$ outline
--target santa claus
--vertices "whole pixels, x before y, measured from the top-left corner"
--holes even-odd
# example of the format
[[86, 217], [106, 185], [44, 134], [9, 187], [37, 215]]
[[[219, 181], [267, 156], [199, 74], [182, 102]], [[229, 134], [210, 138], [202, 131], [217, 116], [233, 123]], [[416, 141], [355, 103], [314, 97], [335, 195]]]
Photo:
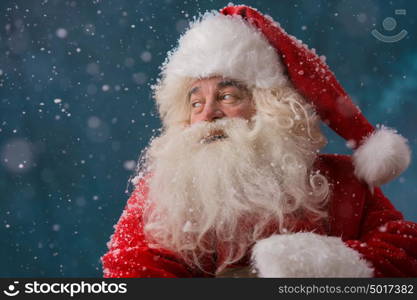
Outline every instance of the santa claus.
[[[410, 161], [410, 152], [405, 139], [393, 130], [385, 127], [374, 128], [352, 102], [322, 59], [306, 46], [288, 34], [273, 20], [246, 6], [229, 6], [218, 12], [207, 13], [193, 22], [163, 66], [160, 80], [155, 88], [155, 97], [164, 126], [161, 135], [153, 140], [140, 164], [134, 183], [135, 188], [108, 244], [109, 250], [102, 258], [105, 277], [376, 277], [417, 276], [417, 224], [405, 221], [378, 187], [394, 178], [406, 168]], [[318, 126], [321, 120], [344, 138], [349, 146], [355, 150], [353, 156], [318, 154], [326, 141]]]

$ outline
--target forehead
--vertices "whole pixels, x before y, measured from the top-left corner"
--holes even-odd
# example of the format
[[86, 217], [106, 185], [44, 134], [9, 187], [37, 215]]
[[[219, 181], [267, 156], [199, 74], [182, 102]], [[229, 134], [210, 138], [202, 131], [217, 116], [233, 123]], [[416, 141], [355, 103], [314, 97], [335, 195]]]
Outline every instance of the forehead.
[[216, 77], [203, 78], [197, 79], [191, 83], [189, 90], [189, 94], [195, 93], [199, 91], [202, 87], [208, 86], [217, 88], [219, 89], [232, 86], [232, 87], [243, 88], [241, 89], [246, 89], [246, 88], [244, 84], [236, 80], [224, 77], [218, 76], [214, 76]]

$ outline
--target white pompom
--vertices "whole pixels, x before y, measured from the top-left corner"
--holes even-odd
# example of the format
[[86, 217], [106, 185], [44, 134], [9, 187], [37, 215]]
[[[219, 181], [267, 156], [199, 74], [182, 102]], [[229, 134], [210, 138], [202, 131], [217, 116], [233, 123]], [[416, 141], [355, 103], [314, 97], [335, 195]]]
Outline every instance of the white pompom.
[[395, 130], [384, 127], [381, 127], [365, 140], [365, 141], [355, 152], [353, 156], [353, 161], [355, 168], [355, 175], [366, 182], [371, 186], [379, 186], [392, 180], [404, 171], [410, 165], [411, 153], [407, 141], [404, 137], [398, 134]]

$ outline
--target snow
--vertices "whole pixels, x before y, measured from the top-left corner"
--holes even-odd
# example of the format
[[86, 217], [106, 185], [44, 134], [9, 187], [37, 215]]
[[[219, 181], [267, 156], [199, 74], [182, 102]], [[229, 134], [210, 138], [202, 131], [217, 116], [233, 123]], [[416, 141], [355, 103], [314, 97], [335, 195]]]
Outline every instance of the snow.
[[[70, 275], [101, 275], [101, 265], [95, 260], [102, 252], [105, 241], [112, 230], [111, 225], [118, 217], [126, 199], [124, 192], [127, 179], [135, 173], [137, 152], [149, 142], [150, 136], [159, 134], [159, 122], [149, 86], [157, 81], [157, 69], [168, 51], [187, 27], [196, 6], [200, 9], [217, 9], [225, 4], [194, 2], [196, 4], [167, 1], [160, 5], [151, 2], [77, 1], [44, 1], [24, 1], [18, 4], [6, 5], [0, 14], [2, 23], [2, 51], [0, 55], [1, 123], [0, 134], [0, 183], [5, 253], [10, 253], [10, 261], [6, 260], [2, 271], [14, 276], [61, 276], [64, 269]], [[285, 28], [307, 41], [328, 55], [342, 82], [347, 82], [349, 92], [356, 93], [358, 100], [370, 103], [366, 110], [374, 114], [375, 120], [380, 110], [393, 125], [401, 103], [407, 102], [412, 109], [413, 100], [407, 93], [413, 94], [415, 78], [411, 62], [407, 71], [402, 60], [402, 51], [412, 53], [406, 42], [380, 52], [381, 46], [370, 39], [367, 25], [372, 21], [381, 26], [383, 18], [374, 20], [378, 15], [392, 17], [392, 13], [378, 7], [377, 14], [370, 5], [331, 4], [326, 9], [332, 22], [330, 28], [320, 13], [300, 14], [310, 5], [314, 11], [317, 5], [301, 3], [288, 5], [288, 12], [281, 14], [266, 4], [259, 4], [259, 11], [269, 13], [280, 21]], [[369, 48], [370, 73], [363, 71], [368, 65], [359, 59], [356, 64], [345, 60], [362, 55], [360, 49], [344, 47], [362, 34], [367, 38], [359, 42]], [[374, 82], [381, 74], [397, 78], [396, 86], [382, 81], [376, 88]], [[398, 179], [401, 189], [406, 190], [414, 183], [405, 176]], [[408, 194], [400, 193], [397, 202], [405, 205]], [[358, 93], [354, 84], [358, 79], [364, 88]], [[192, 229], [191, 222], [183, 225], [185, 230]], [[132, 179], [132, 184], [137, 184], [142, 175]], [[412, 208], [407, 206], [406, 214], [413, 215]], [[352, 73], [359, 77], [349, 82]], [[329, 37], [332, 43], [320, 43]], [[398, 25], [406, 25], [397, 17]], [[408, 124], [405, 115], [401, 122]], [[67, 247], [70, 243], [81, 247]], [[161, 19], [161, 13], [170, 17]], [[392, 192], [397, 188], [385, 187]], [[84, 259], [91, 262], [83, 265]]]
[[[32, 168], [35, 157], [34, 154], [34, 148], [32, 144], [21, 138], [12, 138], [0, 148], [0, 154], [1, 162], [6, 169], [7, 170], [14, 173], [24, 173], [28, 171]], [[17, 133], [16, 128], [11, 132]]]
[[387, 226], [385, 225], [381, 225], [378, 229], [378, 231], [382, 232], [386, 232], [387, 230]]
[[56, 36], [61, 39], [65, 39], [68, 35], [68, 31], [64, 28], [58, 28], [56, 31]]
[[152, 54], [148, 51], [145, 51], [141, 53], [140, 56], [141, 60], [145, 62], [150, 62], [152, 58]]
[[346, 144], [346, 146], [350, 149], [354, 149], [356, 146], [356, 141], [354, 140], [347, 140], [345, 144]]
[[366, 14], [364, 13], [359, 13], [357, 16], [357, 21], [360, 23], [365, 23], [367, 20], [368, 19]]
[[136, 163], [134, 160], [127, 160], [129, 161], [125, 161], [123, 164], [124, 169], [130, 171], [135, 169]]
[[182, 229], [184, 233], [185, 232], [189, 232], [192, 231], [192, 225], [191, 221], [187, 221], [184, 225]]
[[94, 116], [90, 116], [92, 117], [89, 117], [88, 121], [87, 121], [89, 129], [90, 128], [96, 128], [100, 127], [101, 123], [101, 121], [98, 117]]
[[85, 24], [84, 27], [84, 33], [89, 36], [94, 36], [95, 34], [96, 28], [94, 24]]

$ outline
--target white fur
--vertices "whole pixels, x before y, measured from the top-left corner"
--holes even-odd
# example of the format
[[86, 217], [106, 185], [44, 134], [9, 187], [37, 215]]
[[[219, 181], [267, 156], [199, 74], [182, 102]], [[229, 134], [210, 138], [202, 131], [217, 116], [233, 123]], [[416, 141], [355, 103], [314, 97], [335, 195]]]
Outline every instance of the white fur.
[[169, 59], [169, 63], [166, 66], [166, 73], [184, 77], [198, 78], [216, 75], [221, 75], [243, 81], [249, 85], [265, 88], [279, 87], [287, 80], [283, 73], [283, 67], [275, 50], [255, 27], [250, 25], [239, 16], [227, 16], [217, 13], [206, 13], [201, 20], [192, 24], [190, 29], [180, 38], [178, 47]]
[[346, 246], [340, 238], [320, 235], [314, 233], [306, 232], [291, 234], [275, 235], [257, 242], [254, 247], [252, 256], [253, 264], [257, 271], [259, 277], [276, 278], [295, 277], [299, 278], [304, 277], [373, 277], [373, 270], [358, 252]]
[[[152, 176], [149, 180], [149, 206], [144, 210], [145, 235], [154, 242], [181, 255], [187, 261], [199, 266], [199, 257], [194, 253], [211, 255], [213, 234], [217, 242], [227, 244], [218, 262], [219, 271], [226, 266], [240, 260], [257, 240], [264, 237], [265, 230], [270, 230], [272, 223], [281, 229], [291, 230], [299, 218], [315, 220], [326, 217], [326, 207], [330, 186], [325, 176], [312, 170], [312, 165], [316, 159], [318, 150], [324, 146], [325, 140], [321, 132], [316, 115], [293, 88], [289, 87], [273, 91], [262, 89], [253, 89], [253, 96], [257, 109], [256, 115], [249, 121], [239, 118], [224, 118], [215, 122], [199, 122], [190, 126], [172, 126], [165, 130], [160, 137], [154, 139], [138, 171], [138, 175], [151, 172]], [[216, 133], [224, 133], [227, 138], [213, 143], [201, 143], [203, 139]]]
[[365, 141], [354, 153], [353, 158], [355, 169], [355, 173], [357, 177], [366, 181], [371, 186], [378, 186], [388, 182], [404, 171], [410, 165], [410, 150], [407, 144], [407, 140], [402, 136], [397, 134], [395, 130], [383, 127], [374, 132], [370, 137], [368, 137]]
[[202, 78], [214, 76], [222, 76], [241, 81], [249, 87], [270, 88], [278, 88], [289, 83], [284, 68], [276, 51], [268, 42], [261, 32], [238, 16], [226, 16], [217, 12], [207, 13], [200, 19], [191, 24], [189, 30], [181, 37], [177, 48], [170, 52], [162, 68], [162, 78], [154, 88], [158, 105], [165, 122], [171, 118], [164, 118], [173, 111], [178, 110], [179, 99], [185, 99], [186, 95], [182, 92], [187, 89], [190, 79]]

